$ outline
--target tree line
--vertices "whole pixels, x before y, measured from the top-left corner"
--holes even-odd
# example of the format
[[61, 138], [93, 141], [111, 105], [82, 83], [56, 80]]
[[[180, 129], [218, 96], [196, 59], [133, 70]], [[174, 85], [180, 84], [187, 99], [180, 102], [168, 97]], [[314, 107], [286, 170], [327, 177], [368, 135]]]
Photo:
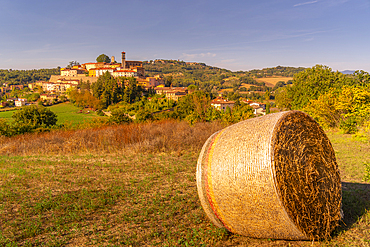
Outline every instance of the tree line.
[[293, 85], [279, 88], [276, 93], [276, 103], [278, 107], [283, 109], [302, 110], [309, 114], [325, 128], [334, 128], [338, 127], [346, 133], [355, 133], [361, 126], [370, 127], [370, 77], [369, 73], [361, 70], [350, 75], [346, 75], [337, 71], [333, 71], [329, 67], [321, 65], [317, 65], [301, 72], [293, 76]]
[[[201, 90], [197, 90], [192, 93], [180, 98], [177, 102], [167, 98], [163, 95], [150, 95], [150, 97], [143, 97], [138, 101], [132, 104], [129, 104], [122, 102], [107, 109], [111, 111], [112, 116], [111, 117], [116, 123], [129, 122], [134, 122], [153, 121], [167, 119], [186, 120], [189, 124], [193, 124], [200, 122], [223, 121], [226, 124], [234, 123], [253, 117], [253, 110], [249, 105], [237, 100], [232, 110], [228, 107], [225, 112], [218, 110], [211, 105], [212, 98], [210, 94]], [[129, 116], [135, 116], [135, 120], [132, 120]]]
[[[268, 90], [272, 92], [272, 88], [266, 87], [265, 83], [256, 81], [255, 78], [274, 76], [291, 76], [305, 69], [301, 67], [298, 68], [278, 66], [273, 68], [265, 68], [260, 70], [242, 71], [233, 72], [229, 70], [209, 66], [203, 63], [187, 63], [183, 61], [173, 60], [157, 60], [153, 61], [144, 61], [143, 63], [147, 76], [153, 76], [158, 74], [164, 77], [167, 86], [171, 85], [177, 87], [186, 87], [192, 84], [209, 93], [217, 93], [218, 90], [230, 88], [235, 92], [238, 91], [260, 91], [264, 92]], [[241, 87], [243, 83], [253, 85], [250, 89]]]
[[5, 70], [0, 70], [0, 85], [4, 84], [5, 83], [9, 85], [28, 85], [28, 83], [32, 83], [38, 81], [47, 81], [50, 79], [51, 75], [59, 75], [60, 73], [60, 67], [56, 68], [50, 69], [45, 69], [23, 70], [11, 70], [13, 69]]
[[134, 77], [130, 77], [126, 78], [125, 77], [117, 78], [113, 77], [109, 72], [107, 72], [100, 76], [97, 81], [91, 84], [88, 82], [84, 83], [80, 82], [78, 89], [72, 89], [68, 91], [69, 96], [71, 101], [78, 106], [83, 107], [89, 107], [96, 110], [100, 110], [105, 109], [109, 106], [116, 103], [121, 102], [132, 103], [140, 99], [141, 95], [144, 90], [139, 86], [137, 85], [137, 81]]

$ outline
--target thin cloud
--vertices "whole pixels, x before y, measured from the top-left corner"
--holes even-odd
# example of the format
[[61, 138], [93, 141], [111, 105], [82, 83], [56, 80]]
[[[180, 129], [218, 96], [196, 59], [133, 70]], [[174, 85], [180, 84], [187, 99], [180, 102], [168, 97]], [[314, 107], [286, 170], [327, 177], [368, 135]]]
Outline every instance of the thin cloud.
[[[318, 30], [314, 31], [308, 30], [297, 30], [289, 34], [271, 34], [265, 37], [260, 38], [255, 40], [246, 41], [233, 43], [228, 43], [210, 46], [207, 46], [207, 48], [200, 48], [188, 50], [188, 52], [192, 52], [201, 51], [205, 49], [212, 51], [223, 51], [227, 50], [229, 51], [233, 50], [248, 49], [253, 49], [255, 44], [257, 43], [278, 41], [279, 40], [286, 40], [298, 38], [304, 38], [306, 37], [305, 41], [310, 41], [310, 39], [313, 39], [316, 34], [326, 33], [331, 32], [336, 30], [334, 29], [332, 30]], [[203, 54], [203, 56], [197, 56], [199, 58], [205, 57], [205, 53], [196, 54], [192, 54], [182, 53], [184, 58], [180, 57], [180, 58], [185, 60], [188, 59], [192, 59], [196, 57], [196, 55], [200, 55]], [[213, 57], [217, 55], [212, 53], [206, 53], [209, 54], [213, 54]]]
[[318, 2], [318, 0], [314, 0], [316, 1], [303, 2], [303, 3], [296, 4], [292, 7], [296, 7], [304, 5], [313, 4]]
[[213, 53], [209, 53], [209, 52], [207, 53], [191, 54], [183, 53], [181, 57], [179, 58], [186, 60], [192, 60], [196, 59], [203, 58], [215, 57], [217, 55]]

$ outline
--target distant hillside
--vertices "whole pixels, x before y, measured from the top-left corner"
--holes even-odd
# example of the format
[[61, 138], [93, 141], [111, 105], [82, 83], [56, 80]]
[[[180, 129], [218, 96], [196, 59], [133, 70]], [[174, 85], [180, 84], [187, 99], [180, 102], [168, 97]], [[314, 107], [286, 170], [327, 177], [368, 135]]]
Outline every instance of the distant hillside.
[[302, 71], [306, 69], [307, 68], [301, 67], [288, 67], [279, 66], [271, 68], [256, 69], [248, 71], [251, 76], [258, 78], [269, 77], [276, 76], [289, 77], [293, 77], [293, 75]]
[[354, 70], [345, 70], [343, 71], [339, 71], [343, 74], [352, 74], [356, 71]]
[[[239, 90], [243, 91], [247, 90], [256, 91], [265, 91], [274, 86], [279, 81], [287, 81], [291, 79], [293, 75], [306, 69], [302, 67], [296, 68], [279, 66], [272, 68], [256, 69], [248, 71], [241, 71], [233, 72], [229, 70], [206, 65], [205, 63], [187, 62], [176, 60], [168, 60], [156, 59], [158, 60], [144, 61], [143, 64], [147, 76], [160, 75], [164, 77], [167, 85], [178, 86], [188, 86], [192, 84], [196, 85], [209, 92], [216, 92], [223, 89], [233, 89], [233, 91]], [[241, 86], [246, 84], [255, 86], [251, 89]], [[268, 78], [268, 80], [264, 80], [259, 78]]]
[[279, 66], [271, 68], [256, 69], [248, 71], [241, 71], [233, 72], [229, 70], [215, 67], [207, 65], [204, 63], [191, 62], [187, 62], [176, 60], [170, 60], [156, 59], [158, 60], [145, 61], [142, 63], [148, 76], [158, 75], [156, 74], [165, 75], [179, 75], [188, 73], [192, 74], [196, 71], [201, 71], [207, 74], [230, 74], [234, 76], [237, 75], [249, 75], [253, 77], [259, 78], [275, 76], [290, 77], [297, 73], [306, 69], [307, 68], [301, 67], [289, 67]]

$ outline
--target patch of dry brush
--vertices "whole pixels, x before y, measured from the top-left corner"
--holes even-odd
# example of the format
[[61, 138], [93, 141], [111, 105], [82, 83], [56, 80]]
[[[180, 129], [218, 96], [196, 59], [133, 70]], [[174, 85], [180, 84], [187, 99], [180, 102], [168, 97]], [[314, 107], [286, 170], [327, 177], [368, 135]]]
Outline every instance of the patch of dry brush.
[[93, 129], [73, 130], [63, 130], [44, 133], [21, 135], [9, 138], [5, 137], [0, 137], [0, 155], [24, 155], [47, 154], [107, 153], [120, 151], [147, 152], [180, 152], [184, 150], [191, 151], [195, 151], [199, 150], [210, 135], [224, 127], [219, 122], [205, 123], [199, 123], [192, 126], [185, 122], [173, 121], [162, 121], [150, 123], [108, 126]]

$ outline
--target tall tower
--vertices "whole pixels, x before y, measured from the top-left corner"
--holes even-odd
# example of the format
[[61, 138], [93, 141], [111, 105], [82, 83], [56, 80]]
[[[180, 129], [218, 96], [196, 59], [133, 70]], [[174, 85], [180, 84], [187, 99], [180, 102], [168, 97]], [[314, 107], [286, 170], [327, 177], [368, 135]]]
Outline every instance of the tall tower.
[[122, 52], [122, 65], [123, 69], [126, 69], [126, 65], [125, 52]]
[[111, 58], [111, 62], [114, 63], [115, 61], [115, 57], [113, 55]]

